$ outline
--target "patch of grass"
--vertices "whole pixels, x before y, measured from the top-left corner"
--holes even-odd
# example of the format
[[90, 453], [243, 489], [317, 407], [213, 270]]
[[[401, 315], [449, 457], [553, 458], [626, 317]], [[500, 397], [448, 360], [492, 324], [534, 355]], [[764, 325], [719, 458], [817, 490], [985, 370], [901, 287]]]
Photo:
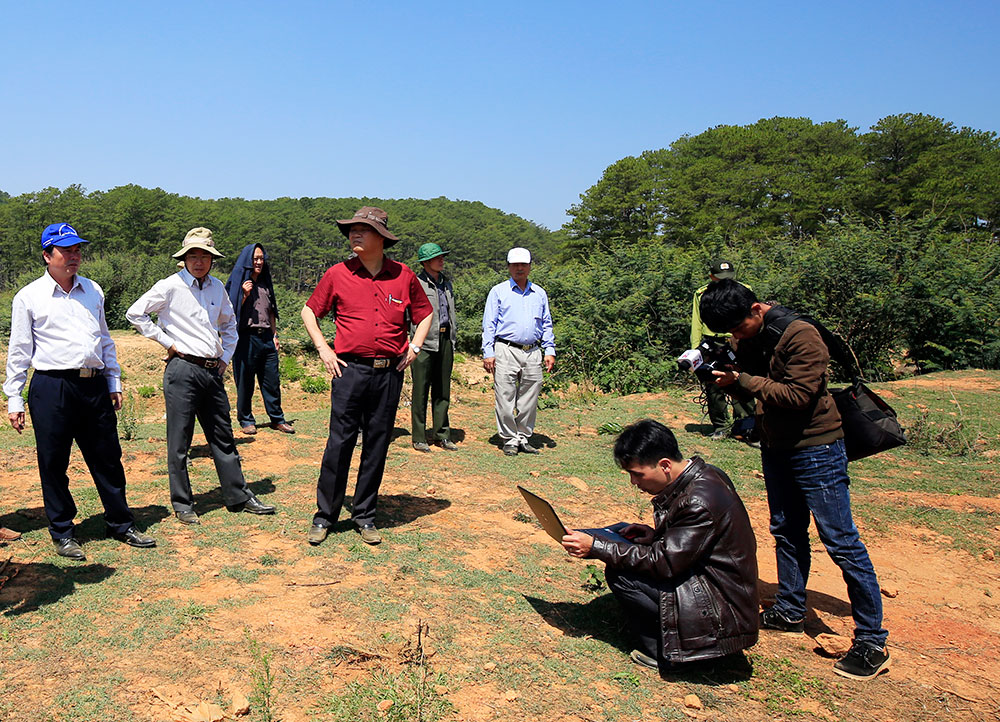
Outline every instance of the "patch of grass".
[[[424, 680], [419, 669], [406, 669], [395, 674], [383, 669], [376, 672], [368, 678], [351, 682], [343, 693], [326, 698], [319, 706], [319, 711], [337, 722], [412, 722], [416, 720], [427, 722], [442, 719], [452, 711], [452, 704], [444, 697], [435, 693], [435, 688], [448, 686], [447, 675], [437, 673]], [[380, 703], [386, 708], [383, 712], [379, 707]]]
[[143, 385], [145, 386], [140, 386], [137, 390], [138, 395], [145, 399], [151, 398], [157, 395], [157, 391], [156, 387], [148, 385]]
[[764, 693], [763, 703], [772, 714], [807, 714], [806, 710], [799, 707], [797, 703], [801, 699], [811, 699], [818, 702], [832, 712], [834, 708], [833, 695], [825, 680], [807, 676], [793, 661], [786, 658], [770, 658], [751, 653], [746, 656], [752, 659], [755, 672], [754, 678], [759, 682], [755, 687], [756, 691]]
[[324, 378], [309, 376], [301, 379], [300, 384], [301, 387], [305, 392], [317, 394], [328, 392], [330, 387], [328, 381]]
[[870, 525], [890, 526], [896, 524], [905, 524], [925, 528], [950, 539], [953, 547], [964, 550], [975, 556], [980, 555], [984, 549], [993, 547], [992, 537], [994, 529], [1000, 526], [1000, 514], [982, 509], [963, 511], [922, 505], [880, 504], [865, 500], [861, 501], [856, 500], [854, 504], [855, 511], [867, 519]]
[[258, 560], [261, 565], [267, 567], [273, 567], [279, 565], [282, 561], [280, 559], [272, 555], [268, 554], [264, 554]]
[[206, 618], [212, 610], [212, 607], [198, 602], [191, 602], [180, 610], [180, 617], [186, 622], [190, 623], [200, 621]]
[[58, 720], [111, 720], [127, 722], [135, 719], [130, 710], [115, 699], [114, 687], [124, 683], [120, 677], [113, 676], [109, 679], [106, 675], [102, 680], [94, 680], [85, 687], [72, 689], [57, 695], [53, 701], [52, 706], [47, 710], [49, 719]]
[[250, 569], [240, 566], [225, 566], [220, 571], [220, 575], [234, 580], [241, 584], [249, 584], [255, 582], [259, 577], [262, 571], [254, 569]]

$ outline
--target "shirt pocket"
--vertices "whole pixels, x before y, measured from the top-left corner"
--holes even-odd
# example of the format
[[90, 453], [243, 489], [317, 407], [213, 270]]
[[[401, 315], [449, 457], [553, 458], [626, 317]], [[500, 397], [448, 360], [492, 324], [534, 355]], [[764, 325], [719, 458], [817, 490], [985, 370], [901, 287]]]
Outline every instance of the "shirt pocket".
[[81, 329], [95, 336], [100, 336], [101, 332], [100, 326], [101, 302], [99, 298], [83, 298], [71, 303], [71, 313], [75, 322], [79, 323]]

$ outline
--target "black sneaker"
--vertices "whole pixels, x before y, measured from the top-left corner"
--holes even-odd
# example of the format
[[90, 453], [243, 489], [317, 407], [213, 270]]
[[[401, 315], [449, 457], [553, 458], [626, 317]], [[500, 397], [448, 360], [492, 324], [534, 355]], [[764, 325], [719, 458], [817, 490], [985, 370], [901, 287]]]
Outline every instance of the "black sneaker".
[[783, 632], [800, 633], [804, 631], [804, 619], [800, 619], [796, 621], [789, 620], [776, 610], [772, 608], [768, 608], [761, 612], [760, 617], [760, 628], [774, 630]]
[[861, 680], [871, 679], [887, 668], [890, 656], [886, 648], [880, 649], [868, 643], [855, 640], [847, 654], [834, 664], [834, 673], [844, 677]]

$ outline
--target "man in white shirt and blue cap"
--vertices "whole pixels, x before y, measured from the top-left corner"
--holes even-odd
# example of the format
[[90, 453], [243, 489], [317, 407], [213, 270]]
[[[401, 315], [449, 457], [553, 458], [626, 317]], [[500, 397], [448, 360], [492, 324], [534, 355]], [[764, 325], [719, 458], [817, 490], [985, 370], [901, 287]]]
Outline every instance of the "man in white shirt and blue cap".
[[138, 530], [126, 500], [124, 472], [115, 411], [122, 407], [121, 372], [105, 318], [103, 290], [94, 282], [78, 274], [82, 245], [86, 243], [68, 223], [49, 224], [41, 235], [41, 248], [47, 272], [14, 295], [4, 391], [8, 398], [9, 423], [20, 434], [25, 427], [25, 406], [22, 394], [30, 366], [35, 370], [28, 391], [28, 404], [35, 436], [40, 479], [49, 532], [59, 555], [81, 562], [86, 558], [80, 543], [75, 539], [73, 521], [78, 511], [69, 489], [67, 471], [72, 443], [75, 439], [92, 476], [104, 509], [108, 535], [134, 547], [155, 547], [156, 541]]
[[[218, 473], [224, 501], [229, 511], [271, 515], [276, 509], [260, 501], [248, 487], [243, 474], [232, 430], [231, 409], [224, 383], [224, 373], [234, 353], [238, 338], [236, 317], [223, 283], [210, 275], [213, 259], [221, 257], [208, 228], [198, 227], [188, 231], [181, 249], [172, 256], [183, 261], [184, 268], [157, 283], [127, 310], [126, 317], [141, 334], [158, 342], [167, 350], [163, 384], [166, 411], [167, 463], [172, 506], [179, 521], [186, 524], [199, 524], [188, 473], [187, 458], [196, 417], [202, 427]], [[157, 313], [157, 324], [151, 320], [150, 313]]]
[[516, 456], [519, 452], [534, 454], [539, 451], [528, 443], [535, 425], [538, 398], [543, 378], [543, 370], [552, 372], [555, 362], [555, 347], [552, 320], [546, 292], [528, 280], [531, 267], [531, 255], [528, 249], [518, 247], [510, 250], [507, 257], [510, 278], [494, 286], [489, 292], [483, 318], [482, 346], [485, 370], [494, 375], [495, 405], [498, 433], [506, 456]]

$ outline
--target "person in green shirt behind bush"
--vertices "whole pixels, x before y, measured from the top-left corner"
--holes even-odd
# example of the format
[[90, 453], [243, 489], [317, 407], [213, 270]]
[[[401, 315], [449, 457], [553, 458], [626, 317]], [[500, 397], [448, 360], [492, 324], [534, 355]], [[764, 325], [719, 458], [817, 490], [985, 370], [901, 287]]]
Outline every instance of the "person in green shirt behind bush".
[[[728, 437], [731, 429], [728, 418], [728, 398], [721, 388], [714, 384], [702, 384], [708, 408], [709, 419], [713, 427], [709, 437], [713, 440], [721, 440]], [[693, 297], [693, 304], [691, 321], [690, 348], [695, 349], [704, 341], [715, 342], [728, 341], [730, 334], [714, 332], [702, 322], [699, 307], [701, 299], [709, 284], [705, 284], [696, 290]], [[709, 272], [710, 282], [725, 279], [735, 279], [735, 270], [731, 262], [717, 259], [711, 266]], [[733, 419], [737, 421], [754, 415], [754, 402], [733, 399]]]
[[[446, 450], [454, 451], [459, 448], [450, 438], [449, 410], [451, 376], [454, 360], [454, 347], [457, 336], [457, 320], [451, 279], [443, 273], [445, 251], [436, 243], [425, 243], [418, 248], [418, 259], [424, 268], [416, 276], [433, 307], [433, 321], [420, 353], [411, 365], [412, 383], [411, 423], [413, 448], [422, 452], [430, 452], [426, 430], [427, 403], [429, 393], [432, 413], [432, 425], [430, 442]], [[416, 325], [411, 323], [411, 336], [416, 330]]]

